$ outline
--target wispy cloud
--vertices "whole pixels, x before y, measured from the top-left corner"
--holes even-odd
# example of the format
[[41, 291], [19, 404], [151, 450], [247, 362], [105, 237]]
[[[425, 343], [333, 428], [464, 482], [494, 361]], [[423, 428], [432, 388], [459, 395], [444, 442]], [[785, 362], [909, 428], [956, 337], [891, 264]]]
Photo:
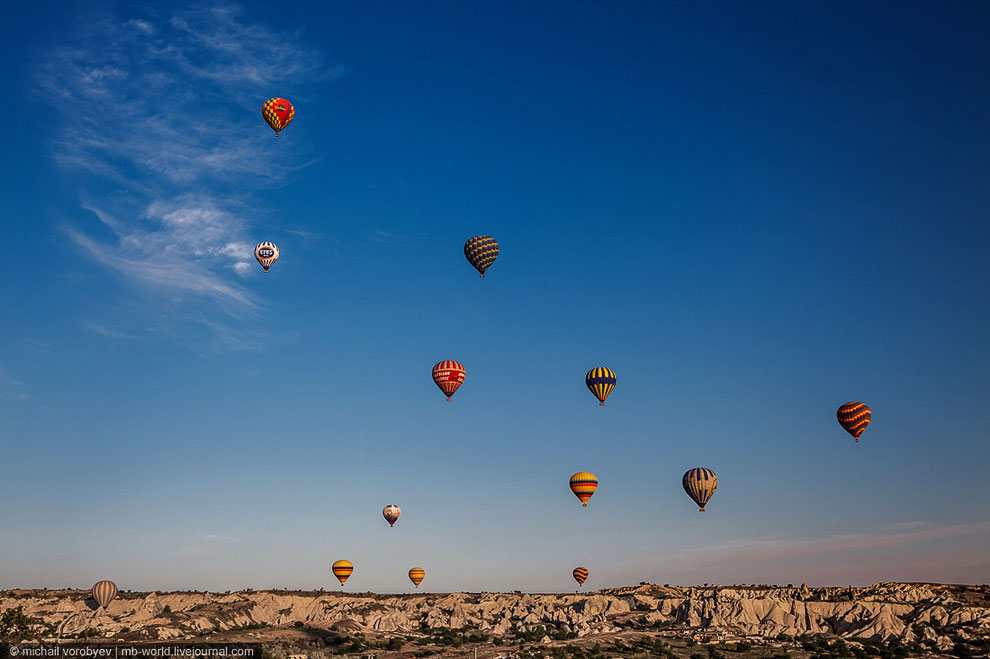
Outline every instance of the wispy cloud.
[[[226, 346], [243, 350], [261, 346], [257, 336], [244, 334], [251, 325], [230, 320], [256, 312], [265, 303], [250, 294], [245, 281], [254, 273], [252, 248], [259, 239], [252, 230], [263, 221], [246, 191], [279, 184], [307, 162], [296, 161], [284, 147], [275, 159], [271, 152], [282, 145], [273, 140], [260, 116], [260, 103], [277, 90], [284, 95], [296, 85], [306, 88], [341, 74], [340, 69], [325, 66], [318, 52], [301, 45], [294, 35], [278, 34], [259, 22], [252, 22], [238, 5], [227, 4], [126, 18], [111, 14], [97, 15], [41, 63], [38, 73], [39, 89], [57, 112], [58, 120], [52, 155], [61, 165], [81, 175], [82, 207], [96, 216], [100, 224], [88, 227], [85, 216], [68, 226], [65, 233], [80, 250], [130, 286], [148, 294], [160, 312], [160, 300], [180, 302], [182, 315], [218, 332]], [[132, 336], [130, 331], [97, 323], [89, 328], [111, 338]]]
[[12, 376], [2, 364], [0, 364], [0, 400], [15, 401], [21, 401], [29, 399], [24, 383]]

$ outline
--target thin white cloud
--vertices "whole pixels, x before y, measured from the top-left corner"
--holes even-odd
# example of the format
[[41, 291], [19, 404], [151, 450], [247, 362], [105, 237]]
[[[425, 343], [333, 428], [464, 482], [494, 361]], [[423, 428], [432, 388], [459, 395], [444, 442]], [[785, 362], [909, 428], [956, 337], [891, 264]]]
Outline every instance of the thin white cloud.
[[[91, 16], [82, 29], [53, 49], [38, 70], [38, 86], [42, 97], [55, 108], [58, 119], [52, 155], [61, 166], [81, 174], [83, 207], [96, 215], [102, 226], [86, 227], [84, 218], [67, 229], [67, 234], [81, 251], [156, 302], [155, 312], [161, 311], [160, 301], [180, 303], [183, 316], [217, 332], [221, 344], [243, 350], [261, 347], [257, 335], [245, 335], [245, 323], [233, 325], [214, 314], [217, 307], [232, 318], [252, 313], [265, 303], [251, 295], [245, 284], [254, 272], [252, 248], [258, 239], [252, 230], [263, 222], [246, 191], [283, 183], [288, 176], [311, 163], [293, 160], [292, 152], [275, 142], [260, 116], [260, 103], [277, 91], [282, 94], [340, 75], [340, 69], [325, 66], [319, 53], [249, 17], [235, 4], [173, 10], [148, 10], [143, 16], [123, 18], [108, 14]], [[90, 324], [87, 329], [111, 338], [132, 336], [127, 329]], [[108, 194], [107, 180], [118, 189]]]
[[13, 401], [23, 401], [29, 399], [24, 383], [12, 376], [2, 364], [0, 364], [0, 400]]

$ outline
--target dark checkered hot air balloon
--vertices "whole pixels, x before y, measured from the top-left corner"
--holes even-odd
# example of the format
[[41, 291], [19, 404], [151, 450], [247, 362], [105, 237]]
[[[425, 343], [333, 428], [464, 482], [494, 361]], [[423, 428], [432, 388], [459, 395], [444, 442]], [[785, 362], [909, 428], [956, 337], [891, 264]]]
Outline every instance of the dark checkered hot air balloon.
[[699, 512], [705, 512], [705, 506], [716, 490], [718, 481], [717, 477], [711, 469], [700, 467], [687, 470], [682, 479], [682, 485], [685, 491], [693, 501], [699, 505]]
[[467, 259], [479, 272], [483, 279], [486, 271], [497, 258], [499, 251], [499, 245], [497, 241], [490, 236], [478, 235], [467, 240], [464, 246], [464, 254]]
[[597, 367], [590, 370], [586, 376], [586, 385], [591, 392], [599, 399], [600, 405], [604, 406], [606, 399], [614, 388], [617, 380], [614, 372], [605, 367]]
[[572, 574], [573, 578], [577, 581], [579, 585], [582, 585], [589, 576], [589, 572], [586, 568], [582, 567], [578, 567], [573, 570]]
[[841, 405], [837, 411], [837, 419], [839, 423], [855, 440], [858, 444], [859, 437], [869, 424], [871, 419], [871, 411], [869, 407], [863, 403], [859, 402], [850, 402]]
[[451, 401], [451, 397], [464, 381], [466, 376], [466, 372], [462, 364], [456, 361], [450, 360], [445, 360], [437, 363], [433, 368], [432, 376], [435, 383], [446, 396], [448, 401]]
[[275, 136], [278, 137], [280, 132], [291, 122], [294, 117], [294, 107], [290, 102], [283, 98], [276, 97], [266, 101], [263, 106], [263, 116], [266, 121], [275, 132]]

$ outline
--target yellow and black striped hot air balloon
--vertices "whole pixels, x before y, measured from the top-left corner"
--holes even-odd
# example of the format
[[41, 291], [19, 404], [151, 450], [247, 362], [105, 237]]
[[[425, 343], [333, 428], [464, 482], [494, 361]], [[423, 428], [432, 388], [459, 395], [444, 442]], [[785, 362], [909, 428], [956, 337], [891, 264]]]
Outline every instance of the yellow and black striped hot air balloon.
[[409, 578], [416, 587], [422, 582], [425, 577], [425, 570], [419, 567], [415, 567], [410, 569], [408, 574]]
[[279, 257], [279, 249], [273, 242], [265, 241], [258, 244], [255, 249], [255, 256], [257, 261], [262, 265], [266, 274], [269, 269]]
[[684, 474], [682, 480], [682, 485], [688, 496], [698, 504], [700, 513], [705, 511], [705, 506], [717, 488], [718, 479], [714, 472], [710, 469], [702, 467], [690, 469]]
[[92, 586], [92, 596], [99, 606], [105, 609], [118, 593], [118, 588], [114, 582], [107, 580], [101, 580]]
[[871, 420], [871, 411], [869, 407], [863, 403], [854, 401], [841, 405], [837, 411], [837, 419], [839, 423], [855, 440], [858, 444], [859, 437], [869, 424]]
[[572, 575], [579, 585], [583, 585], [583, 584], [589, 575], [589, 571], [583, 567], [577, 567], [573, 570]]
[[571, 491], [581, 500], [583, 507], [587, 507], [587, 503], [598, 487], [598, 482], [597, 478], [594, 474], [587, 472], [579, 472], [572, 475], [569, 482]]
[[497, 241], [490, 236], [480, 235], [468, 239], [464, 246], [464, 254], [468, 261], [479, 271], [481, 278], [484, 278], [486, 270], [491, 266], [498, 256], [499, 250], [499, 245]]
[[613, 371], [605, 367], [597, 367], [590, 370], [586, 377], [586, 384], [588, 388], [600, 401], [600, 405], [604, 406], [607, 398], [616, 384], [616, 377]]
[[337, 560], [332, 565], [332, 571], [334, 575], [340, 582], [342, 586], [352, 573], [354, 569], [353, 564], [347, 560]]

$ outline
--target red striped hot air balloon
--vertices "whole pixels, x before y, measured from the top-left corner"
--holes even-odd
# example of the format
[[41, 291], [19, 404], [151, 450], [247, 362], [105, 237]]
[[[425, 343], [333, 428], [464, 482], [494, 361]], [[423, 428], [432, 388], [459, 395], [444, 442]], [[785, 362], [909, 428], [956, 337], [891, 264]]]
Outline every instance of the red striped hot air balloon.
[[266, 101], [263, 106], [263, 116], [266, 121], [275, 132], [275, 136], [278, 137], [280, 132], [291, 122], [294, 117], [294, 107], [290, 102], [283, 98], [275, 97]]
[[419, 567], [415, 567], [410, 569], [408, 574], [409, 578], [416, 587], [422, 582], [425, 577], [425, 570]]
[[395, 505], [387, 505], [383, 510], [383, 516], [389, 523], [391, 528], [394, 524], [399, 518], [401, 514], [401, 511], [399, 507]]
[[587, 472], [578, 472], [571, 476], [569, 483], [571, 491], [579, 498], [583, 505], [582, 507], [587, 507], [587, 503], [598, 487], [598, 482], [597, 478], [594, 474]]
[[437, 363], [433, 368], [432, 376], [435, 383], [446, 396], [447, 401], [451, 401], [451, 397], [464, 381], [466, 376], [466, 372], [462, 364], [456, 361], [450, 360], [445, 360]]
[[869, 407], [863, 403], [854, 401], [841, 405], [837, 411], [837, 419], [839, 423], [855, 440], [858, 444], [859, 437], [870, 423], [871, 419], [871, 411]]
[[107, 580], [101, 580], [92, 586], [92, 596], [101, 608], [105, 609], [111, 601], [115, 598], [118, 593], [118, 588], [114, 582]]
[[352, 573], [354, 569], [353, 564], [347, 560], [337, 560], [332, 565], [332, 571], [334, 575], [339, 581], [342, 586]]
[[582, 567], [577, 567], [573, 570], [572, 575], [579, 585], [582, 585], [589, 576], [589, 572], [586, 568]]

